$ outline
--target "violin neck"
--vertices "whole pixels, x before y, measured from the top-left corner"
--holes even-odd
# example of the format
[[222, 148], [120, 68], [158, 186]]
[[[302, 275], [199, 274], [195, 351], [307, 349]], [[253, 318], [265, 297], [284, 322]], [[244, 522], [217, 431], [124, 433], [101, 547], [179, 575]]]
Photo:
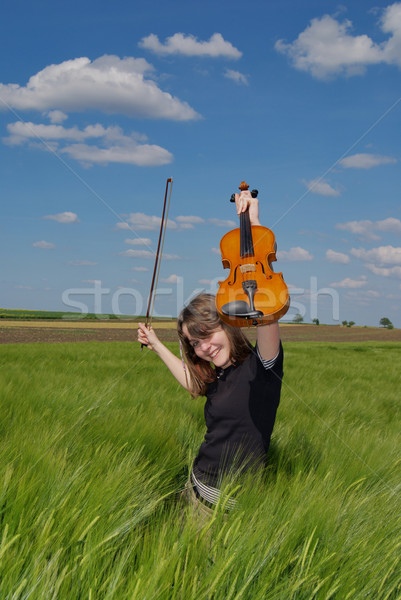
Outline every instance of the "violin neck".
[[249, 257], [254, 255], [254, 251], [252, 233], [251, 225], [249, 215], [249, 209], [240, 214], [240, 254], [241, 258]]

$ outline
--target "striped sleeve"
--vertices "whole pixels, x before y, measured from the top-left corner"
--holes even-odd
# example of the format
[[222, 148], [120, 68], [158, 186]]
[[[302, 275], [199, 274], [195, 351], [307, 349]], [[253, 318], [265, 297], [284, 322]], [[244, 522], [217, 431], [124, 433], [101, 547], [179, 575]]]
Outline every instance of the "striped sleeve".
[[259, 359], [263, 365], [266, 371], [267, 370], [271, 369], [274, 365], [280, 353], [280, 348], [277, 354], [274, 358], [266, 360], [261, 357], [258, 346], [256, 346], [257, 355]]
[[[218, 503], [221, 496], [221, 492], [220, 489], [207, 485], [201, 482], [199, 478], [199, 472], [197, 468], [193, 467], [191, 475], [191, 479], [196, 490], [203, 500], [214, 506]], [[227, 509], [231, 509], [235, 507], [237, 502], [235, 499], [231, 498], [224, 497], [226, 504]]]

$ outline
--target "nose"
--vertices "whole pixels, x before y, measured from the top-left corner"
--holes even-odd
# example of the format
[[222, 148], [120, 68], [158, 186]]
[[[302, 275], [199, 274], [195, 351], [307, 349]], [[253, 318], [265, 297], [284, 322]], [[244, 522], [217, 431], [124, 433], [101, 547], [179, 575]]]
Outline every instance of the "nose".
[[200, 345], [199, 343], [202, 352], [206, 352], [209, 350], [210, 346], [210, 341], [207, 337], [206, 339], [201, 340]]

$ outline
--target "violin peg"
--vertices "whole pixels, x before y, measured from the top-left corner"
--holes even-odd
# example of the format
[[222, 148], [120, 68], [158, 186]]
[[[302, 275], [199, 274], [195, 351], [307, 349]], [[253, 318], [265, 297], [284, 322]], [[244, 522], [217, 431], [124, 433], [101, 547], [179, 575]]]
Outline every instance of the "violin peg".
[[[245, 191], [249, 189], [249, 185], [244, 181], [242, 181], [239, 187], [239, 188], [241, 191]], [[256, 198], [258, 195], [258, 190], [255, 189], [251, 191], [251, 194], [252, 198]], [[232, 194], [230, 200], [230, 202], [235, 202], [235, 194]]]

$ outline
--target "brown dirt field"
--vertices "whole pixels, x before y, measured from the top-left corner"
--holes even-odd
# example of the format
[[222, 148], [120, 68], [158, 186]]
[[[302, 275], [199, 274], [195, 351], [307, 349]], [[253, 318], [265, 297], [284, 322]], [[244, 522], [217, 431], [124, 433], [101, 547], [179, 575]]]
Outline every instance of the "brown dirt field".
[[[11, 321], [0, 323], [0, 343], [26, 343], [43, 342], [48, 343], [71, 342], [104, 341], [124, 341], [131, 342], [136, 341], [136, 322], [119, 323], [116, 327], [104, 322], [99, 325], [84, 323], [63, 323], [55, 322], [49, 323], [29, 322], [29, 325]], [[282, 324], [281, 329], [281, 337], [284, 342], [304, 341], [309, 342], [347, 342], [382, 341], [401, 342], [401, 329], [389, 329], [372, 327], [354, 327], [350, 328], [338, 326], [298, 324]], [[177, 341], [177, 337], [174, 323], [155, 324], [154, 325], [157, 334], [162, 341]], [[256, 331], [250, 328], [248, 337], [254, 342], [256, 335]]]

